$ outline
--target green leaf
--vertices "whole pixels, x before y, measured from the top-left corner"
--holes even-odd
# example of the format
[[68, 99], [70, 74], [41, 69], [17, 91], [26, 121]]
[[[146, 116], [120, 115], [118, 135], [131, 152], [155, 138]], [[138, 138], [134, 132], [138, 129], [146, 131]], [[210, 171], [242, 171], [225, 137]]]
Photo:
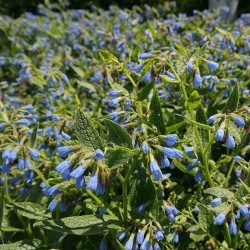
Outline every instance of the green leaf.
[[4, 193], [5, 195], [4, 191], [4, 188], [2, 187], [0, 187], [0, 230], [2, 227], [2, 225], [4, 213], [5, 200]]
[[209, 188], [205, 190], [204, 189], [204, 193], [210, 194], [216, 196], [214, 197], [218, 197], [222, 198], [223, 197], [228, 199], [229, 200], [235, 199], [234, 198], [234, 193], [231, 192], [226, 189], [219, 187], [212, 187], [210, 188]]
[[43, 228], [54, 231], [62, 232], [70, 234], [81, 235], [93, 235], [102, 234], [112, 229], [118, 230], [121, 229], [121, 222], [113, 217], [106, 215], [85, 215], [83, 216], [75, 216], [63, 218], [64, 219], [46, 220], [40, 221], [35, 223], [34, 226]]
[[41, 249], [43, 246], [41, 241], [36, 239], [32, 239], [34, 240], [24, 240], [13, 243], [7, 244], [2, 244], [0, 247], [1, 250], [34, 250]]
[[81, 86], [90, 90], [94, 92], [96, 92], [96, 90], [94, 86], [92, 84], [78, 80], [77, 83]]
[[190, 234], [190, 238], [194, 240], [196, 242], [202, 241], [202, 240], [208, 235], [201, 230], [202, 229], [197, 229], [196, 231], [192, 231]]
[[129, 181], [129, 193], [128, 198], [129, 202], [132, 207], [137, 208], [138, 206], [143, 204], [147, 202], [151, 202], [147, 207], [149, 210], [151, 206], [152, 207], [154, 202], [156, 198], [156, 192], [152, 181], [141, 161], [138, 161], [136, 168], [134, 172]]
[[181, 127], [186, 124], [186, 121], [182, 121], [178, 123], [177, 123], [166, 128], [166, 133], [171, 133], [177, 130]]
[[201, 204], [199, 204], [199, 208], [198, 219], [199, 223], [209, 232], [211, 233], [214, 227], [214, 214], [213, 212], [208, 210], [208, 208]]
[[109, 131], [109, 135], [111, 138], [111, 142], [120, 146], [125, 147], [132, 149], [133, 149], [132, 140], [131, 136], [129, 135], [125, 129], [124, 129], [118, 124], [110, 120], [106, 119], [104, 119], [106, 125]]
[[71, 67], [78, 76], [82, 79], [85, 77], [85, 73], [84, 72], [81, 68], [71, 65]]
[[51, 215], [46, 208], [39, 204], [37, 204], [30, 202], [15, 202], [14, 204], [13, 202], [13, 207], [17, 210], [18, 214], [30, 219], [40, 220], [49, 219], [51, 218]]
[[165, 75], [159, 75], [162, 80], [168, 83], [178, 83], [180, 82], [176, 79], [170, 78], [169, 76]]
[[150, 104], [150, 112], [149, 121], [156, 126], [161, 134], [165, 134], [166, 131], [165, 128], [164, 120], [162, 112], [157, 90], [155, 90], [152, 98]]
[[[207, 144], [209, 140], [209, 131], [206, 129], [202, 127], [198, 127], [197, 129], [198, 129], [199, 136], [201, 140], [204, 149], [205, 147], [206, 149]], [[202, 106], [200, 104], [197, 108], [196, 113], [196, 120], [198, 123], [205, 124], [207, 123], [207, 118], [204, 110]], [[197, 155], [199, 160], [202, 162], [202, 153], [199, 145], [197, 141], [198, 140], [194, 140], [194, 149]], [[195, 134], [193, 130], [194, 135], [193, 133], [194, 138], [195, 136]]]
[[154, 85], [154, 81], [149, 82], [145, 87], [144, 87], [140, 89], [137, 93], [137, 99], [138, 101], [142, 101], [147, 98], [151, 90], [153, 89]]
[[181, 171], [192, 175], [195, 176], [196, 172], [193, 168], [191, 171], [186, 170], [188, 169], [176, 159], [174, 157], [173, 161], [177, 168], [181, 170]]
[[241, 130], [231, 121], [229, 121], [228, 124], [228, 133], [234, 137], [236, 144], [238, 144], [238, 146], [241, 142], [241, 133], [240, 135]]
[[138, 155], [141, 151], [140, 149], [132, 150], [124, 147], [120, 147], [118, 146], [115, 148], [109, 148], [106, 153], [104, 157], [104, 161], [106, 165], [110, 168], [116, 167], [124, 164], [128, 162], [133, 156]]
[[238, 83], [236, 83], [232, 92], [228, 99], [228, 100], [225, 106], [222, 111], [223, 112], [233, 112], [237, 109], [239, 101], [239, 96]]
[[248, 173], [245, 180], [244, 179], [244, 183], [245, 185], [243, 185], [239, 188], [235, 194], [235, 197], [238, 199], [240, 199], [244, 197], [245, 196], [249, 195], [249, 192], [247, 188], [245, 188], [247, 187], [245, 186], [250, 187], [250, 173]]
[[108, 74], [108, 80], [109, 84], [111, 87], [111, 88], [115, 90], [119, 93], [125, 95], [129, 95], [129, 92], [123, 87], [119, 84], [114, 82], [110, 74]]
[[189, 61], [191, 58], [195, 59], [201, 57], [203, 57], [207, 48], [209, 42], [207, 42], [200, 48], [198, 48], [191, 51], [182, 57], [181, 59], [177, 61], [174, 65], [176, 72], [178, 75], [182, 75], [186, 69], [186, 66]]
[[184, 103], [185, 107], [189, 108], [194, 109], [200, 104], [200, 97], [197, 91], [195, 89], [190, 95], [188, 99], [185, 103], [185, 105]]
[[103, 144], [101, 139], [97, 131], [94, 127], [92, 123], [85, 115], [83, 111], [79, 108], [77, 112], [76, 119], [76, 134], [79, 142], [85, 146], [86, 147], [92, 149], [90, 150], [102, 149], [103, 151]]
[[112, 62], [119, 63], [118, 59], [112, 54], [105, 50], [101, 50], [100, 48], [99, 53], [101, 57], [104, 62]]
[[36, 140], [38, 127], [39, 127], [39, 122], [37, 122], [33, 129], [30, 140], [30, 146], [32, 149]]

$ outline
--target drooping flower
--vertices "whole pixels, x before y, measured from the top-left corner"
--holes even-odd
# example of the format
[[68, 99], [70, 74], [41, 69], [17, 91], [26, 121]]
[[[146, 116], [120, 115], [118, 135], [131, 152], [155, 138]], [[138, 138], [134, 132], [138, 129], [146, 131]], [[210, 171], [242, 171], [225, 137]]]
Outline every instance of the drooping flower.
[[179, 235], [177, 231], [176, 230], [173, 234], [173, 240], [171, 240], [175, 243], [178, 243], [179, 241]]
[[175, 144], [178, 139], [178, 136], [175, 134], [168, 134], [165, 138], [165, 142], [167, 145], [167, 146], [171, 147]]
[[208, 62], [207, 63], [208, 67], [213, 70], [217, 70], [219, 66], [216, 62], [210, 61]]
[[191, 61], [189, 61], [186, 67], [187, 71], [191, 73], [193, 70], [193, 66]]
[[240, 213], [245, 217], [248, 218], [250, 215], [249, 210], [247, 206], [248, 205], [241, 205], [239, 208]]
[[163, 240], [164, 237], [163, 232], [162, 230], [158, 229], [157, 228], [154, 232], [155, 238], [158, 242], [159, 241]]
[[107, 250], [107, 241], [104, 237], [100, 244], [99, 249], [100, 250]]
[[213, 207], [216, 207], [220, 205], [222, 201], [222, 199], [220, 198], [216, 198], [212, 200], [211, 203]]
[[100, 149], [97, 149], [94, 153], [94, 158], [97, 160], [102, 160], [104, 156], [104, 152]]
[[229, 225], [230, 234], [232, 235], [236, 235], [237, 231], [237, 226], [235, 222], [235, 221], [232, 220]]
[[144, 154], [147, 154], [149, 152], [149, 148], [148, 143], [144, 141], [142, 145], [142, 150]]
[[240, 127], [244, 127], [245, 126], [245, 122], [243, 118], [241, 117], [236, 117], [234, 121], [235, 121], [236, 124]]
[[217, 118], [217, 115], [212, 115], [214, 116], [209, 117], [207, 121], [208, 124], [212, 124]]
[[216, 225], [220, 225], [224, 222], [226, 215], [226, 214], [222, 212], [218, 214], [215, 219], [215, 223]]
[[118, 233], [116, 234], [118, 235], [116, 235], [119, 241], [122, 241], [126, 236], [126, 231], [124, 230]]
[[40, 158], [40, 154], [35, 150], [31, 148], [30, 147], [29, 152], [30, 156], [35, 160], [39, 158]]
[[234, 148], [235, 146], [235, 142], [233, 136], [232, 137], [229, 133], [226, 140], [226, 147], [229, 148]]
[[163, 177], [163, 175], [157, 162], [155, 159], [152, 159], [150, 162], [150, 171], [154, 177], [155, 180], [158, 181], [162, 179]]
[[170, 166], [170, 162], [168, 158], [165, 156], [161, 159], [161, 167], [164, 168], [169, 167]]
[[57, 150], [59, 154], [60, 157], [65, 157], [71, 152], [71, 148], [68, 146], [60, 146], [62, 147], [58, 147]]
[[194, 84], [196, 88], [200, 88], [202, 85], [202, 79], [199, 73], [195, 73], [194, 80]]
[[244, 227], [244, 228], [246, 231], [250, 231], [250, 219], [249, 219], [245, 222]]
[[224, 130], [221, 126], [217, 131], [215, 137], [216, 141], [223, 141], [224, 137]]
[[56, 209], [58, 202], [56, 199], [53, 199], [48, 206], [48, 208], [50, 211], [54, 211]]

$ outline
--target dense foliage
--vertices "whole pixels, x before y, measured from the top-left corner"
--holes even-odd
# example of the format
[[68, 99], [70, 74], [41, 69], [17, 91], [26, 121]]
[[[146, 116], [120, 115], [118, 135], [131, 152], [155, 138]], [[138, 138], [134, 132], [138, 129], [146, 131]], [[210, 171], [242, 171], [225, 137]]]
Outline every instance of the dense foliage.
[[228, 26], [220, 22], [220, 14], [195, 11], [193, 16], [166, 14], [154, 8], [123, 10], [113, 7], [106, 11], [67, 10], [55, 12], [40, 5], [38, 15], [27, 13], [20, 18], [0, 17], [0, 94], [0, 150], [1, 154], [0, 201], [1, 249], [111, 249], [132, 250], [186, 249], [249, 249], [250, 214], [249, 131], [250, 35], [250, 14], [245, 14], [232, 25]]

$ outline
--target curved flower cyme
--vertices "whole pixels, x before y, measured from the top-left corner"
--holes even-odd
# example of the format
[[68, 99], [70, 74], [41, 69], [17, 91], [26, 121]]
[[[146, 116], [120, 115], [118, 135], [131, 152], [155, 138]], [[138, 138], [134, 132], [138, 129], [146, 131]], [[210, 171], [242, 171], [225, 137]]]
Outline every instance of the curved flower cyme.
[[136, 240], [138, 244], [142, 244], [144, 240], [145, 234], [144, 236], [145, 232], [146, 231], [140, 230], [139, 230], [136, 236]]
[[71, 172], [70, 175], [72, 178], [76, 180], [77, 179], [83, 176], [83, 174], [86, 169], [84, 167], [80, 166], [78, 167]]
[[216, 216], [215, 221], [216, 226], [217, 225], [221, 225], [225, 220], [226, 214], [222, 212], [223, 213], [220, 213]]
[[104, 152], [100, 149], [97, 149], [94, 153], [94, 158], [97, 160], [102, 160], [104, 156]]
[[132, 234], [129, 239], [128, 241], [127, 239], [127, 241], [124, 247], [125, 247], [126, 250], [132, 250], [133, 248], [134, 235]]

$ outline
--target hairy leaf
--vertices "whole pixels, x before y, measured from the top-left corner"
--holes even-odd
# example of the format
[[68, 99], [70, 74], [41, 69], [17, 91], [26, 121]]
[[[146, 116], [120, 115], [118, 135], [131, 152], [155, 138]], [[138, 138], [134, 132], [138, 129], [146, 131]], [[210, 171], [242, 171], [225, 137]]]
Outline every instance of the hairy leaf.
[[110, 120], [106, 119], [104, 119], [104, 120], [109, 132], [109, 136], [111, 137], [111, 140], [113, 143], [123, 147], [127, 147], [128, 148], [133, 149], [132, 141], [131, 136], [127, 133], [128, 132], [124, 129], [118, 124]]
[[227, 200], [232, 200], [234, 197], [234, 193], [231, 192], [226, 189], [219, 187], [212, 187], [210, 188], [209, 188], [205, 190], [204, 189], [204, 193], [210, 194], [215, 196], [218, 197], [223, 197], [229, 199]]
[[79, 108], [77, 112], [76, 119], [76, 134], [79, 142], [85, 146], [86, 147], [92, 149], [90, 150], [102, 149], [103, 151], [103, 144], [101, 139], [97, 131], [94, 127], [92, 123], [85, 115], [83, 111]]
[[228, 112], [233, 112], [237, 109], [239, 101], [239, 95], [238, 84], [236, 83], [232, 92], [228, 99], [228, 100], [225, 106], [222, 111], [225, 112], [230, 111]]
[[30, 140], [30, 146], [32, 149], [36, 140], [38, 127], [39, 127], [39, 122], [37, 122], [33, 129]]
[[112, 229], [117, 229], [115, 230], [121, 229], [121, 222], [113, 217], [106, 215], [86, 215], [82, 216], [75, 216], [63, 218], [64, 219], [46, 220], [40, 221], [34, 224], [34, 226], [44, 228], [50, 230], [67, 233], [69, 234], [84, 235], [93, 235], [102, 234]]
[[147, 98], [151, 90], [153, 89], [154, 85], [154, 81], [149, 82], [145, 87], [144, 87], [139, 90], [137, 94], [137, 99], [138, 101], [142, 101]]

